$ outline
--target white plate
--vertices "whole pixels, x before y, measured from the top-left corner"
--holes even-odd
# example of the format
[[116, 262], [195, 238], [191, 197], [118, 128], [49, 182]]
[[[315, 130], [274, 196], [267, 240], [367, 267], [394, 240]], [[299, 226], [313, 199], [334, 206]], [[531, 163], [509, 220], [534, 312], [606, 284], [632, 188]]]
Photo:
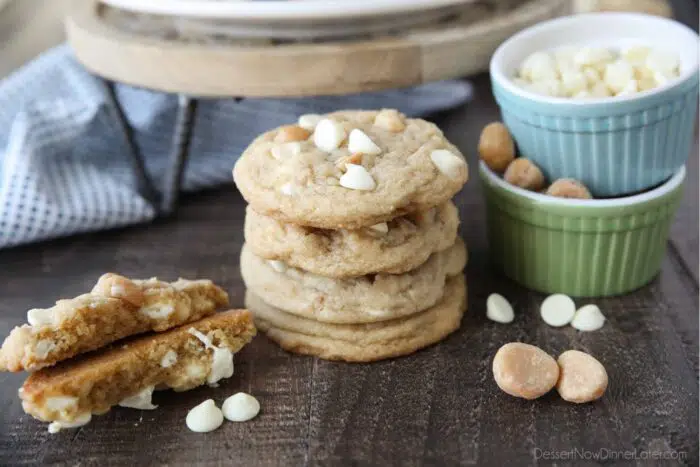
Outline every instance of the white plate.
[[352, 20], [340, 20], [319, 22], [297, 21], [289, 21], [285, 23], [242, 20], [215, 20], [175, 17], [172, 23], [181, 36], [215, 36], [235, 38], [301, 40], [328, 39], [359, 36], [370, 34], [385, 34], [392, 31], [399, 31], [437, 21], [450, 15], [453, 9], [448, 7], [435, 10], [426, 11], [419, 14], [408, 14], [374, 17]]
[[385, 15], [396, 15], [419, 12], [467, 3], [470, 0], [300, 0], [272, 1], [228, 0], [100, 0], [104, 3], [125, 10], [136, 12], [194, 18], [247, 20], [256, 21], [289, 21], [312, 20], [321, 21]]

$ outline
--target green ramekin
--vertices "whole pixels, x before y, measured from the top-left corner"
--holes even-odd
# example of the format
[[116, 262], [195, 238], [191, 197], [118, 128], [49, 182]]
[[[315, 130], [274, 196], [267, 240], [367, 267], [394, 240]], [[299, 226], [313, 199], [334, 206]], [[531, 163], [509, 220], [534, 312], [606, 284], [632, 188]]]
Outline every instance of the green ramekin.
[[652, 280], [659, 272], [666, 248], [670, 227], [681, 198], [686, 171], [683, 167], [661, 186], [643, 193], [622, 198], [594, 200], [577, 200], [557, 198], [532, 192], [510, 185], [480, 162], [480, 174], [484, 187], [491, 258], [495, 265], [509, 277], [528, 288], [545, 293], [562, 293], [577, 297], [596, 297], [618, 295], [640, 288]]

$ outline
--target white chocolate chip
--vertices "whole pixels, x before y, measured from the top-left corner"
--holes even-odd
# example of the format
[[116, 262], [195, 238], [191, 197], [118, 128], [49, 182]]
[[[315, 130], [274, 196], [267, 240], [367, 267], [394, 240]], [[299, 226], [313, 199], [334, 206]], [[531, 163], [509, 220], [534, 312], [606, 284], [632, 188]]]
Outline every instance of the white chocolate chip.
[[639, 90], [638, 84], [637, 80], [633, 79], [632, 78], [625, 86], [621, 91], [616, 94], [616, 96], [622, 96], [634, 94], [638, 92]]
[[213, 350], [211, 369], [207, 377], [207, 383], [211, 386], [213, 386], [222, 379], [229, 378], [233, 375], [234, 371], [233, 358], [233, 353], [227, 348], [223, 348], [215, 347]]
[[288, 267], [287, 266], [284, 262], [277, 260], [268, 260], [268, 264], [277, 272], [279, 273], [283, 273], [287, 271]]
[[140, 313], [146, 315], [148, 318], [157, 320], [166, 319], [175, 311], [173, 306], [168, 304], [166, 305], [160, 304], [156, 304], [148, 307], [141, 308]]
[[621, 92], [628, 84], [628, 82], [634, 79], [634, 71], [631, 65], [625, 61], [621, 60], [605, 65], [604, 80], [608, 88], [615, 93]]
[[63, 429], [75, 428], [83, 426], [90, 422], [92, 415], [89, 413], [85, 413], [77, 416], [74, 420], [69, 422], [63, 421], [55, 421], [50, 424], [48, 428], [49, 433], [54, 434], [59, 432]]
[[586, 79], [589, 86], [593, 86], [597, 83], [601, 81], [601, 77], [599, 72], [596, 69], [587, 67], [583, 69], [582, 73], [583, 73]]
[[596, 331], [603, 327], [605, 322], [605, 318], [599, 307], [593, 304], [589, 304], [584, 306], [577, 310], [571, 322], [571, 326], [580, 331]]
[[[188, 333], [194, 336], [202, 342], [206, 349], [213, 349], [211, 370], [207, 376], [207, 383], [210, 385], [215, 385], [219, 380], [231, 377], [234, 371], [233, 364], [233, 354], [229, 349], [214, 346], [212, 340], [206, 335], [192, 327], [188, 329]], [[199, 375], [199, 370], [197, 372]]]
[[152, 395], [154, 390], [154, 386], [148, 386], [136, 394], [132, 396], [126, 398], [121, 401], [118, 405], [122, 407], [137, 409], [142, 410], [152, 410], [158, 407], [152, 403]]
[[658, 50], [653, 50], [648, 53], [645, 61], [646, 67], [655, 72], [659, 72], [667, 76], [674, 76], [678, 71], [680, 63], [677, 56]]
[[[640, 45], [633, 45], [617, 51], [601, 47], [584, 47], [577, 50], [571, 47], [560, 48], [551, 52], [536, 52], [524, 60], [513, 82], [522, 88], [532, 92], [547, 96], [581, 99], [632, 95], [655, 88], [679, 76], [680, 61], [678, 56]], [[556, 73], [551, 73], [549, 59], [553, 61]]]
[[665, 84], [670, 80], [673, 79], [673, 76], [664, 72], [660, 71], [654, 71], [653, 74], [653, 79], [657, 86], [661, 86]]
[[122, 297], [127, 295], [127, 293], [126, 289], [123, 285], [119, 284], [112, 284], [110, 288], [110, 296], [115, 297]]
[[63, 396], [54, 396], [46, 398], [45, 406], [48, 410], [56, 412], [62, 412], [67, 410], [76, 409], [79, 401], [77, 397]]
[[47, 358], [50, 353], [56, 349], [56, 344], [52, 341], [44, 339], [37, 342], [35, 350], [36, 356], [41, 360]]
[[314, 131], [319, 122], [322, 120], [322, 116], [317, 114], [306, 114], [300, 116], [298, 120], [298, 125], [303, 128], [309, 131]]
[[578, 51], [574, 57], [574, 62], [578, 67], [591, 66], [597, 68], [608, 63], [613, 61], [615, 57], [610, 50], [600, 47], [584, 47]]
[[529, 90], [536, 93], [547, 96], [558, 97], [564, 95], [563, 87], [560, 81], [556, 79], [547, 79], [533, 82], [530, 86]]
[[178, 358], [177, 353], [173, 350], [172, 349], [167, 351], [165, 355], [162, 358], [160, 364], [162, 368], [169, 368], [175, 364], [177, 363]]
[[571, 298], [563, 294], [554, 294], [546, 298], [541, 305], [540, 310], [541, 316], [545, 323], [553, 327], [560, 327], [569, 324], [572, 320], [576, 311], [575, 304]]
[[248, 394], [241, 392], [239, 392], [227, 398], [222, 405], [223, 416], [230, 421], [239, 422], [244, 422], [252, 419], [257, 416], [260, 410], [260, 405], [256, 398]]
[[575, 64], [574, 59], [577, 49], [573, 47], [563, 47], [557, 49], [553, 51], [554, 60], [556, 64], [557, 69], [561, 75], [564, 72], [571, 72], [578, 71], [579, 67]]
[[283, 143], [272, 147], [270, 151], [273, 157], [278, 160], [283, 160], [291, 158], [297, 156], [301, 153], [301, 144], [298, 142], [290, 142], [286, 143]]
[[459, 178], [464, 167], [466, 167], [466, 162], [460, 157], [448, 150], [440, 149], [431, 152], [430, 157], [432, 161], [441, 173], [452, 179], [457, 179]]
[[651, 51], [650, 47], [635, 45], [628, 47], [624, 48], [621, 52], [621, 56], [628, 62], [635, 65], [640, 65], [644, 64], [647, 58]]
[[602, 81], [600, 81], [590, 88], [589, 92], [591, 97], [600, 98], [609, 97], [611, 94], [605, 83]]
[[388, 225], [386, 222], [382, 222], [371, 226], [368, 228], [378, 233], [384, 234], [388, 233], [389, 229]]
[[54, 324], [54, 312], [50, 309], [32, 309], [27, 312], [27, 319], [28, 323], [32, 326], [39, 326], [50, 325]]
[[286, 183], [280, 187], [280, 191], [283, 195], [288, 196], [293, 196], [296, 194], [296, 190], [294, 186], [291, 182], [287, 182], [289, 183]]
[[374, 143], [364, 132], [358, 129], [353, 129], [350, 133], [348, 147], [350, 153], [357, 153], [373, 155], [377, 155], [381, 153], [381, 148]]
[[318, 148], [326, 152], [331, 152], [336, 149], [338, 149], [346, 137], [347, 135], [342, 125], [330, 119], [322, 119], [316, 126], [313, 137], [314, 143]]
[[552, 56], [545, 52], [535, 52], [525, 59], [520, 70], [520, 75], [522, 78], [534, 81], [549, 79], [557, 79], [557, 74], [556, 65]]
[[487, 299], [487, 318], [493, 321], [506, 324], [511, 323], [514, 319], [514, 312], [512, 307], [505, 297], [499, 294], [493, 293]]
[[376, 183], [369, 172], [361, 165], [353, 164], [346, 164], [346, 172], [340, 177], [339, 184], [343, 187], [356, 190], [369, 191], [376, 189]]
[[564, 94], [568, 96], [574, 95], [581, 91], [586, 90], [588, 86], [588, 82], [586, 76], [582, 72], [576, 71], [566, 71], [561, 74], [561, 81]]
[[190, 410], [186, 417], [186, 426], [192, 431], [200, 433], [210, 432], [220, 427], [223, 422], [224, 417], [220, 409], [217, 407], [212, 399], [208, 399]]

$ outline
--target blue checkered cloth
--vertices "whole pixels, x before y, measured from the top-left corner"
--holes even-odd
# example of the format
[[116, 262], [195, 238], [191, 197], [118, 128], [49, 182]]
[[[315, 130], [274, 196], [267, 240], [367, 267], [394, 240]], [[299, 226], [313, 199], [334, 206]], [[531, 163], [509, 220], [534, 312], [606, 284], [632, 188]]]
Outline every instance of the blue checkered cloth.
[[[117, 128], [115, 110], [109, 106], [104, 85], [77, 63], [68, 47], [64, 45], [49, 51], [0, 83], [0, 248], [64, 236], [148, 221], [155, 217], [154, 209], [138, 192], [128, 159], [126, 142]], [[344, 108], [397, 108], [409, 115], [422, 115], [456, 106], [470, 100], [472, 89], [468, 82], [446, 81], [408, 89], [334, 97], [283, 99], [203, 100], [198, 107], [190, 153], [184, 176], [183, 190], [190, 191], [232, 182], [231, 169], [237, 157], [255, 136], [271, 128], [294, 120], [302, 113], [323, 113]], [[178, 97], [120, 85], [116, 91], [144, 156], [147, 170], [157, 186], [162, 186], [170, 152]]]

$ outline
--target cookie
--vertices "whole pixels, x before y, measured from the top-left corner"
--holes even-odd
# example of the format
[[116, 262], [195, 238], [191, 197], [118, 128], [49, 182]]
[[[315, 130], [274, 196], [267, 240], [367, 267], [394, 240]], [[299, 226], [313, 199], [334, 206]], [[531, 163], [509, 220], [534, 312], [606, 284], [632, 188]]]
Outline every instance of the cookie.
[[150, 395], [155, 388], [172, 388], [179, 391], [188, 390], [206, 383], [212, 384], [233, 374], [233, 355], [251, 340], [256, 333], [251, 314], [245, 310], [233, 310], [214, 314], [204, 319], [165, 332], [139, 336], [39, 371], [30, 375], [19, 392], [24, 411], [40, 420], [55, 422], [49, 429], [54, 431], [87, 423], [93, 414], [103, 414], [117, 404], [139, 408], [155, 408], [150, 401]]
[[35, 309], [28, 312], [28, 324], [14, 328], [0, 349], [0, 371], [35, 371], [80, 354], [100, 348], [125, 337], [150, 331], [161, 331], [203, 318], [228, 305], [229, 301], [227, 293], [208, 280], [192, 280], [180, 279], [172, 284], [155, 279], [143, 280], [133, 280], [114, 274], [104, 274], [91, 292], [71, 299], [57, 301], [55, 306], [47, 309]]
[[256, 138], [235, 164], [233, 174], [237, 187], [255, 211], [283, 222], [327, 229], [355, 229], [371, 226], [412, 212], [423, 211], [445, 203], [457, 193], [467, 181], [468, 171], [464, 158], [457, 148], [449, 143], [437, 126], [421, 119], [410, 119], [395, 111], [357, 111], [349, 110], [328, 114], [315, 126], [314, 133], [295, 125], [274, 129]]
[[436, 304], [443, 295], [446, 278], [460, 274], [466, 263], [466, 248], [459, 238], [456, 243], [448, 249], [432, 255], [425, 263], [415, 270], [399, 275], [379, 274], [343, 279], [328, 278], [258, 258], [245, 244], [241, 256], [241, 273], [247, 288], [273, 306], [287, 312], [318, 321], [332, 323], [366, 323], [393, 319], [422, 311]]
[[341, 278], [377, 273], [400, 274], [416, 268], [425, 262], [431, 254], [447, 249], [455, 243], [459, 221], [457, 209], [451, 201], [438, 207], [401, 217], [367, 228], [356, 230], [328, 230], [283, 223], [257, 213], [249, 206], [246, 213], [245, 226], [246, 243], [257, 256], [270, 260], [280, 261], [290, 266], [323, 276]]
[[360, 324], [334, 324], [317, 322], [287, 313], [266, 303], [251, 291], [246, 292], [246, 306], [253, 312], [257, 327], [286, 351], [315, 356], [330, 360], [339, 360], [351, 362], [367, 362], [407, 355], [440, 341], [458, 328], [466, 308], [466, 284], [463, 274], [448, 279], [443, 298], [431, 308], [422, 312], [398, 319], [376, 323]]

